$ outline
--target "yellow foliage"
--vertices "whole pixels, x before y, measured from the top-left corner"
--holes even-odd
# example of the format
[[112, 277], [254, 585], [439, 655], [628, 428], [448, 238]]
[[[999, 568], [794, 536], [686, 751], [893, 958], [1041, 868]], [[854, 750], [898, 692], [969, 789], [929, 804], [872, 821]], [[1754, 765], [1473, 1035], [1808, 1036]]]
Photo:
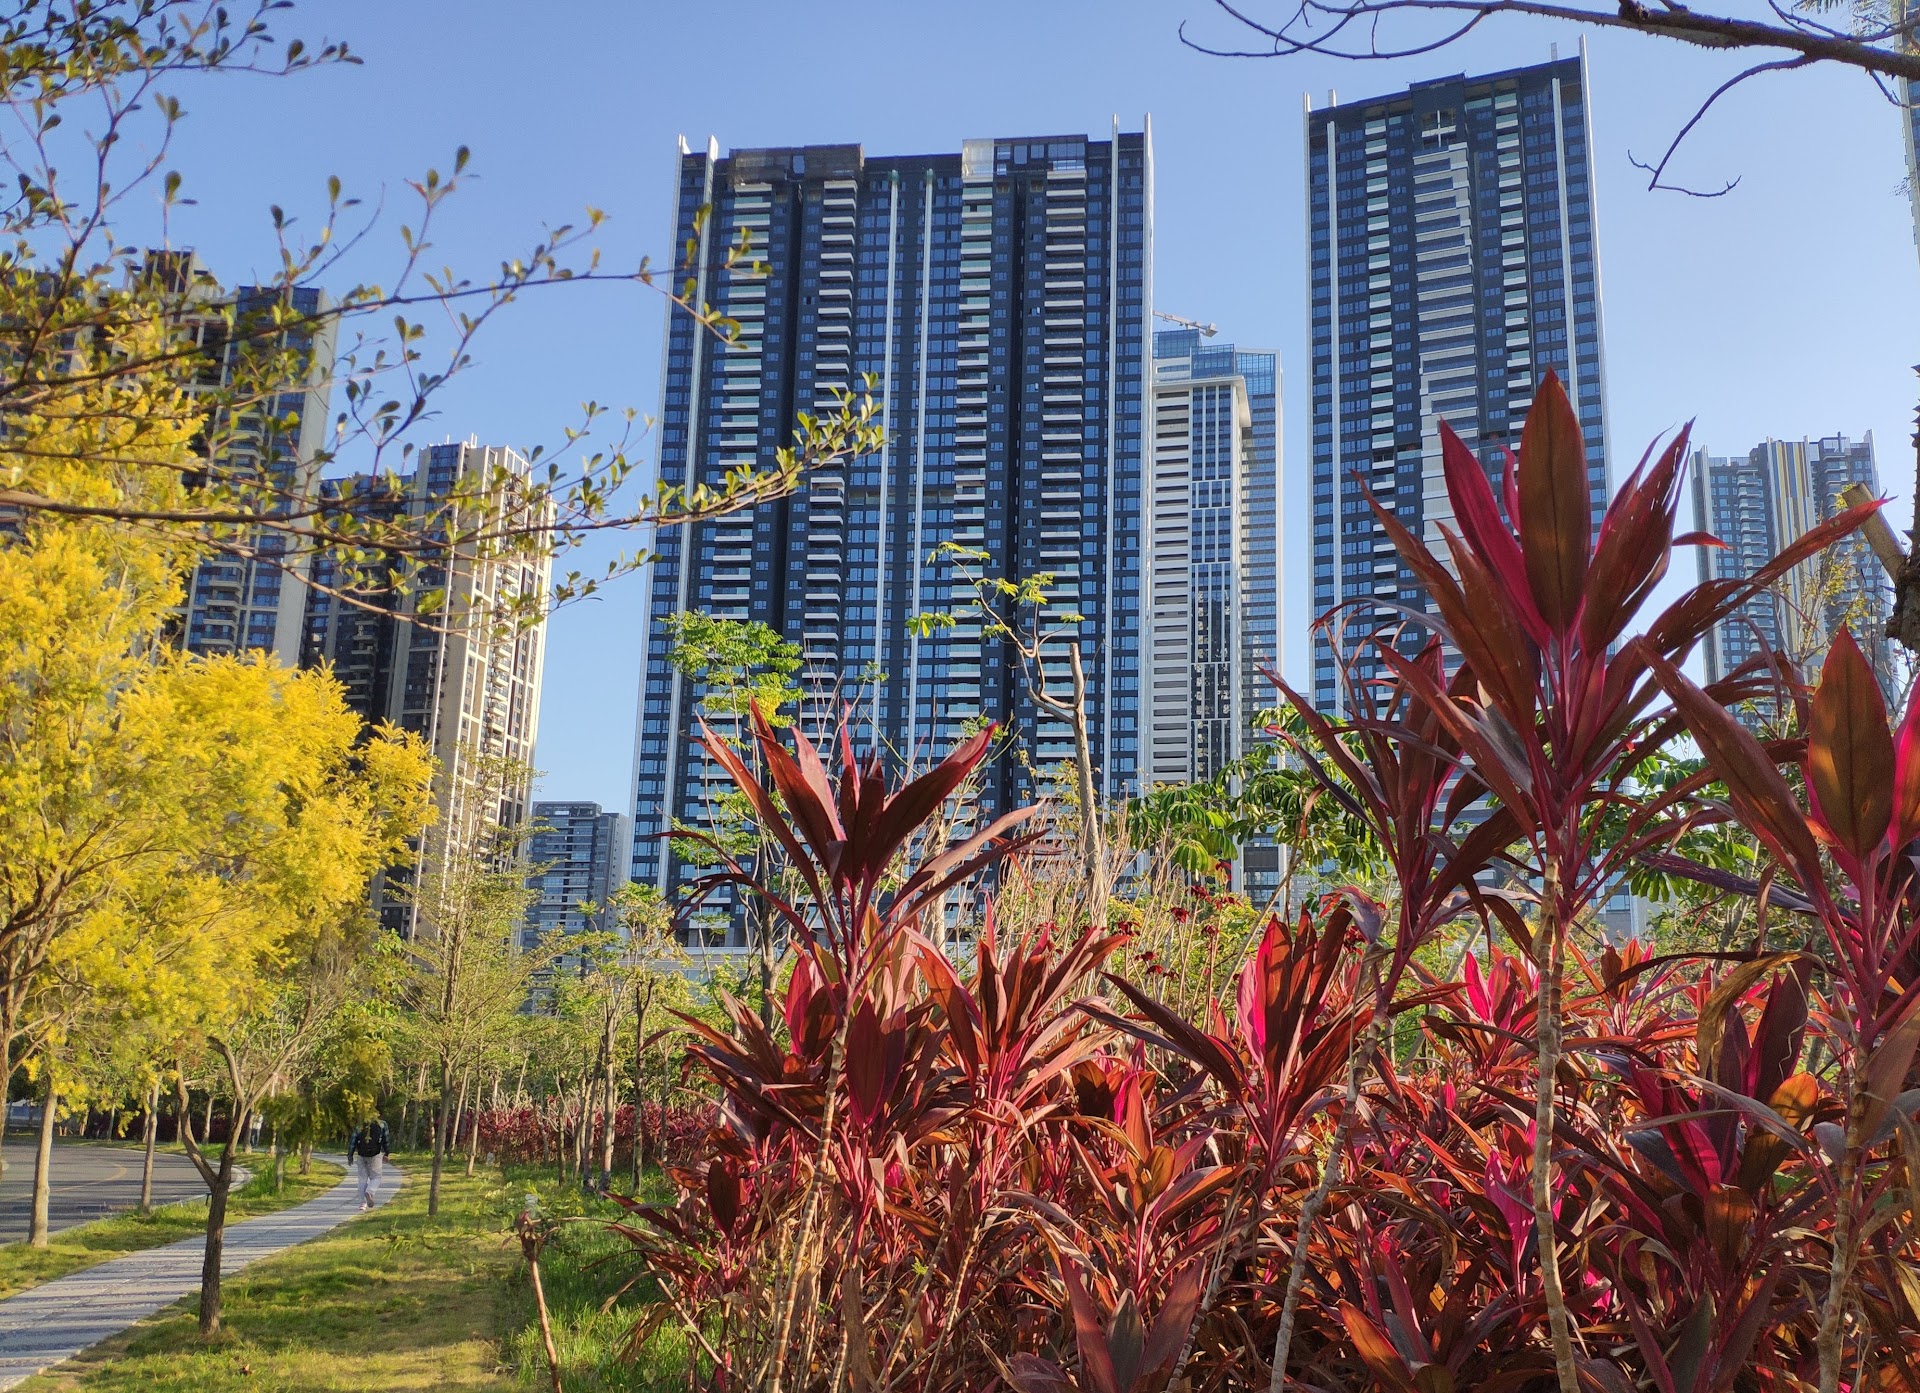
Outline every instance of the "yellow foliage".
[[[25, 521], [0, 518], [0, 1080], [29, 1014], [54, 1033], [77, 1011], [149, 1032], [158, 1043], [222, 1029], [278, 989], [285, 969], [356, 928], [372, 874], [397, 860], [430, 818], [431, 758], [415, 738], [387, 727], [367, 734], [329, 674], [289, 670], [266, 657], [200, 659], [175, 652], [165, 638], [193, 552], [182, 544], [121, 523], [39, 514]], [[0, 483], [91, 506], [131, 500], [155, 507], [178, 495], [196, 419], [180, 393], [122, 384], [84, 391], [17, 426], [0, 449]]]

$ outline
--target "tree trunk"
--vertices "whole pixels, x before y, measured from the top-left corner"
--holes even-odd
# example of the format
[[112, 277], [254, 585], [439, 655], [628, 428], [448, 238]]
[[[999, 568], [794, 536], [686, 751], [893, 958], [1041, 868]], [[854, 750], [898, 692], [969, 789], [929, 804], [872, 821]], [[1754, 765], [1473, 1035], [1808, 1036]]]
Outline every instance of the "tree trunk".
[[[210, 1085], [207, 1095], [201, 1132], [201, 1140], [210, 1141], [213, 1124], [215, 1099], [214, 1090]], [[230, 1127], [229, 1143], [232, 1140]]]
[[246, 1120], [236, 1107], [228, 1139], [222, 1149], [219, 1166], [210, 1185], [201, 1285], [199, 1329], [203, 1336], [217, 1332], [220, 1326], [222, 1295], [222, 1265], [225, 1223], [232, 1180], [236, 1143], [234, 1134]]
[[579, 1094], [579, 1124], [574, 1137], [573, 1160], [576, 1181], [583, 1186], [587, 1183], [587, 1168], [590, 1160], [594, 1121], [592, 1111], [593, 1095], [598, 1067], [583, 1072]]
[[49, 1211], [51, 1154], [58, 1100], [51, 1065], [49, 1061], [38, 1139], [32, 1190], [28, 1240], [30, 1247], [45, 1248], [49, 1245]]
[[470, 1178], [474, 1175], [478, 1148], [479, 1130], [479, 1088], [476, 1082], [473, 1104], [469, 1111], [469, 1132], [467, 1145], [465, 1174]]
[[152, 1209], [152, 1182], [158, 1134], [158, 1113], [160, 1090], [159, 1080], [156, 1076], [150, 1087], [144, 1133], [144, 1148], [141, 1189], [137, 1213], [143, 1216], [150, 1214]]
[[4, 1144], [11, 1103], [10, 1097], [11, 1081], [14, 1063], [11, 1047], [13, 1032], [11, 1019], [0, 1019], [0, 1178], [4, 1177], [9, 1164], [6, 1159]]
[[[601, 1142], [600, 1165], [598, 1180], [599, 1189], [604, 1193], [610, 1188], [615, 1146], [617, 1089], [615, 1056], [618, 1022], [616, 1009], [610, 1009], [606, 1020], [605, 1035], [602, 1046], [603, 1070], [603, 1105], [604, 1125]], [[611, 1004], [617, 1009], [618, 1001], [617, 995]]]
[[1548, 854], [1536, 931], [1535, 958], [1539, 973], [1537, 997], [1538, 1036], [1535, 1125], [1532, 1164], [1532, 1200], [1538, 1252], [1560, 1393], [1581, 1393], [1572, 1339], [1571, 1321], [1559, 1272], [1559, 1252], [1553, 1206], [1552, 1159], [1557, 1071], [1561, 1056], [1562, 976], [1564, 968], [1564, 935], [1560, 921], [1561, 876], [1557, 859]]
[[1081, 814], [1081, 851], [1085, 866], [1089, 922], [1097, 926], [1105, 923], [1107, 912], [1108, 892], [1104, 842], [1086, 711], [1086, 683], [1079, 646], [1072, 642], [1068, 647], [1072, 685], [1072, 704], [1068, 714], [1074, 739], [1077, 787]]
[[435, 1109], [428, 1206], [428, 1217], [436, 1217], [438, 1213], [440, 1187], [447, 1144], [447, 1133], [452, 1075], [450, 1060], [443, 1059], [439, 1069], [440, 1087]]
[[646, 1121], [644, 1083], [646, 1046], [645, 1026], [653, 988], [650, 983], [644, 993], [636, 987], [636, 1006], [634, 1070], [633, 1075], [634, 1136], [631, 1168], [632, 1194], [637, 1198], [641, 1191], [645, 1161]]
[[450, 1154], [460, 1148], [464, 1125], [469, 1112], [468, 1100], [472, 1074], [470, 1066], [462, 1075], [448, 1145]]

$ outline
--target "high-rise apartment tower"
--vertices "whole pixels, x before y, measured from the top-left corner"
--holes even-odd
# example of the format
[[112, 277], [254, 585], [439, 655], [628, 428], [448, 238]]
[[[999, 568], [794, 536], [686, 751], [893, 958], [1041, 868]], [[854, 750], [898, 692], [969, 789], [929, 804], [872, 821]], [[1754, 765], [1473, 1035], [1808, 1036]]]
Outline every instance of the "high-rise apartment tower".
[[[974, 594], [938, 549], [945, 542], [986, 553], [993, 575], [1050, 577], [1055, 614], [1078, 613], [1097, 785], [1111, 797], [1138, 786], [1144, 757], [1140, 709], [1142, 532], [1152, 225], [1150, 137], [1116, 130], [1104, 141], [1078, 136], [968, 140], [957, 153], [871, 158], [857, 145], [680, 153], [675, 244], [695, 246], [694, 295], [741, 326], [728, 342], [681, 314], [668, 319], [659, 443], [664, 483], [715, 482], [740, 466], [765, 466], [794, 436], [797, 414], [828, 409], [833, 388], [858, 390], [871, 375], [887, 440], [879, 452], [816, 472], [798, 494], [769, 506], [658, 534], [648, 590], [634, 785], [634, 878], [670, 889], [681, 873], [660, 837], [672, 818], [700, 822], [725, 779], [690, 741], [700, 690], [670, 667], [665, 617], [688, 610], [768, 624], [804, 650], [802, 728], [828, 728], [851, 701], [863, 732], [908, 758], [942, 753], [981, 715], [1012, 724], [1041, 777], [1073, 757], [1070, 731], [1037, 710], [1005, 645], [966, 612]], [[991, 809], [1031, 795], [1029, 766], [1008, 759], [994, 762], [982, 800]], [[936, 611], [959, 616], [954, 626], [920, 634], [909, 620]], [[762, 271], [728, 254], [744, 237]], [[1066, 685], [1064, 653], [1052, 677]]]
[[[1279, 373], [1277, 355], [1208, 342], [1195, 328], [1160, 330], [1154, 340], [1154, 424], [1149, 513], [1147, 680], [1143, 686], [1143, 723], [1149, 737], [1146, 783], [1181, 783], [1214, 778], [1243, 756], [1256, 738], [1255, 717], [1278, 703], [1268, 672], [1280, 669]], [[1248, 847], [1236, 871], [1240, 885], [1261, 901], [1278, 884], [1279, 852], [1265, 841]]]
[[[526, 817], [544, 661], [544, 621], [529, 625], [496, 622], [526, 596], [547, 593], [551, 561], [541, 553], [499, 555], [456, 539], [402, 588], [355, 586], [336, 558], [324, 552], [315, 559], [301, 657], [303, 666], [330, 665], [353, 707], [370, 723], [388, 722], [422, 736], [440, 764], [435, 790], [441, 821], [427, 837], [427, 868], [460, 856], [477, 829], [518, 826]], [[323, 481], [329, 494], [353, 493], [355, 510], [370, 519], [411, 520], [411, 527], [431, 533], [451, 494], [471, 497], [475, 479], [512, 488], [529, 474], [528, 462], [512, 450], [469, 443], [431, 446], [419, 452], [416, 471], [396, 477], [361, 475]], [[408, 932], [415, 914], [385, 887], [375, 896], [384, 924]], [[429, 616], [417, 612], [420, 594], [444, 591], [445, 603]]]
[[[326, 294], [315, 287], [242, 287], [228, 293], [191, 251], [152, 251], [143, 258], [138, 275], [159, 282], [171, 303], [181, 307], [173, 327], [199, 351], [187, 389], [215, 403], [196, 447], [211, 456], [223, 478], [263, 482], [272, 509], [289, 512], [316, 489], [329, 426], [329, 401], [336, 333]], [[281, 534], [269, 530], [242, 539], [255, 556], [211, 553], [196, 566], [178, 622], [178, 642], [193, 653], [220, 654], [265, 650], [291, 666], [299, 657], [310, 561]]]
[[1276, 704], [1275, 691], [1261, 669], [1276, 669], [1280, 660], [1279, 627], [1278, 369], [1276, 355], [1209, 343], [1194, 329], [1161, 330], [1154, 338], [1154, 429], [1150, 523], [1149, 681], [1143, 703], [1150, 735], [1148, 782], [1175, 783], [1211, 778], [1246, 751], [1254, 715]]
[[542, 801], [532, 804], [533, 831], [527, 847], [531, 868], [528, 886], [539, 897], [529, 906], [521, 946], [532, 949], [544, 935], [556, 932], [570, 935], [615, 928], [614, 916], [606, 910], [615, 892], [624, 884], [631, 843], [630, 824], [624, 814], [603, 811], [597, 803]]
[[[1367, 507], [1367, 489], [1436, 550], [1450, 511], [1443, 480], [1438, 422], [1447, 420], [1491, 471], [1499, 469], [1502, 443], [1516, 445], [1536, 383], [1549, 369], [1558, 374], [1582, 422], [1596, 518], [1607, 495], [1604, 362], [1584, 54], [1496, 74], [1420, 82], [1401, 94], [1306, 111], [1311, 307], [1312, 493], [1311, 616], [1350, 605], [1349, 639], [1397, 621], [1391, 606], [1424, 609], [1424, 595]], [[1329, 711], [1342, 701], [1329, 644], [1313, 635], [1313, 699]]]
[[[1724, 548], [1698, 548], [1700, 579], [1749, 576], [1814, 525], [1840, 510], [1839, 495], [1850, 483], [1862, 483], [1877, 497], [1880, 490], [1872, 434], [1856, 441], [1842, 435], [1802, 440], [1768, 440], [1742, 455], [1723, 457], [1697, 450], [1691, 463], [1695, 525], [1723, 542]], [[1803, 665], [1816, 664], [1839, 626], [1847, 625], [1866, 654], [1890, 702], [1903, 691], [1885, 629], [1891, 603], [1890, 584], [1863, 537], [1857, 533], [1793, 569], [1772, 592], [1757, 596], [1712, 631], [1704, 648], [1708, 679], [1716, 681], [1765, 649], [1783, 652]]]

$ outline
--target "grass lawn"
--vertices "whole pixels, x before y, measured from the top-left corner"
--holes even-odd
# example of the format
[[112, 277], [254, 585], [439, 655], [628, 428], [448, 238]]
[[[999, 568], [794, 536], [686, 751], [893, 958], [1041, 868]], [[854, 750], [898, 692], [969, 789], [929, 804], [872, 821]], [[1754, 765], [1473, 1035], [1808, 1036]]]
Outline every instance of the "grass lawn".
[[407, 1184], [387, 1206], [234, 1276], [225, 1287], [223, 1333], [210, 1343], [199, 1339], [194, 1298], [20, 1387], [21, 1393], [86, 1390], [102, 1393], [239, 1393], [411, 1393], [422, 1389], [545, 1391], [549, 1386], [531, 1291], [510, 1225], [529, 1191], [538, 1192], [543, 1213], [579, 1220], [562, 1224], [541, 1265], [568, 1393], [648, 1393], [684, 1386], [684, 1346], [674, 1333], [658, 1338], [637, 1362], [621, 1358], [634, 1315], [634, 1297], [605, 1314], [599, 1307], [632, 1272], [625, 1243], [599, 1222], [621, 1211], [531, 1172], [484, 1169], [470, 1180], [455, 1162], [444, 1179], [440, 1216], [426, 1217], [427, 1158], [406, 1155]]
[[[198, 1200], [158, 1208], [145, 1218], [128, 1212], [53, 1233], [48, 1249], [33, 1249], [22, 1241], [0, 1245], [0, 1298], [134, 1251], [160, 1246], [204, 1234], [206, 1201]], [[290, 1160], [285, 1186], [277, 1192], [271, 1188], [270, 1157], [257, 1155], [247, 1158], [258, 1173], [246, 1185], [235, 1190], [229, 1198], [229, 1223], [306, 1201], [332, 1188], [342, 1177], [342, 1168], [314, 1159], [309, 1175], [297, 1174], [297, 1163]]]
[[504, 1246], [506, 1218], [517, 1202], [496, 1172], [467, 1179], [456, 1165], [443, 1183], [441, 1214], [426, 1217], [426, 1160], [406, 1157], [407, 1183], [383, 1208], [233, 1276], [224, 1287], [224, 1332], [210, 1344], [197, 1335], [197, 1301], [191, 1298], [63, 1366], [20, 1385], [22, 1393], [47, 1393], [57, 1389], [304, 1393], [332, 1390], [403, 1393], [432, 1389], [516, 1389], [524, 1386], [500, 1360], [501, 1336], [516, 1316], [510, 1288], [519, 1259], [518, 1244]]
[[[542, 1276], [567, 1393], [662, 1393], [685, 1388], [686, 1340], [676, 1328], [663, 1329], [634, 1361], [626, 1357], [628, 1338], [642, 1301], [653, 1293], [650, 1282], [638, 1285], [611, 1310], [600, 1309], [634, 1274], [630, 1243], [605, 1229], [605, 1221], [627, 1217], [618, 1206], [583, 1195], [576, 1189], [516, 1172], [509, 1176], [519, 1196], [530, 1190], [540, 1193], [543, 1212], [566, 1217], [542, 1257]], [[544, 1353], [530, 1286], [518, 1268], [508, 1293], [512, 1318], [504, 1344], [504, 1357], [522, 1373], [522, 1387], [548, 1388]], [[642, 1191], [647, 1200], [668, 1199], [669, 1186], [655, 1172]]]

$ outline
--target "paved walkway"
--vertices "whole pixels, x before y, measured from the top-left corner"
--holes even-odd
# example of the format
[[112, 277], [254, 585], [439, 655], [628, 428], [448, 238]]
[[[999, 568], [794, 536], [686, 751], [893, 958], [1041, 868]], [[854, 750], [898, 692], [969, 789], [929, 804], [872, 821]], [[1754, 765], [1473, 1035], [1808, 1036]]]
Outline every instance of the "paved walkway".
[[[133, 1207], [138, 1203], [143, 1155], [142, 1149], [89, 1143], [56, 1141], [52, 1155], [49, 1204], [50, 1229], [55, 1232]], [[10, 1164], [0, 1182], [0, 1242], [24, 1239], [28, 1225], [34, 1169], [33, 1147], [17, 1145], [8, 1148]], [[153, 1203], [163, 1205], [204, 1198], [208, 1191], [197, 1170], [183, 1153], [158, 1151], [155, 1157]]]
[[[162, 1247], [131, 1254], [41, 1285], [0, 1302], [0, 1390], [9, 1389], [197, 1291], [204, 1252], [204, 1239], [196, 1237]], [[332, 1191], [303, 1205], [230, 1225], [226, 1230], [222, 1270], [226, 1275], [325, 1233], [359, 1212], [357, 1185], [351, 1173]], [[388, 1165], [376, 1201], [383, 1204], [398, 1190], [404, 1173]], [[345, 1156], [324, 1157], [343, 1165]]]

